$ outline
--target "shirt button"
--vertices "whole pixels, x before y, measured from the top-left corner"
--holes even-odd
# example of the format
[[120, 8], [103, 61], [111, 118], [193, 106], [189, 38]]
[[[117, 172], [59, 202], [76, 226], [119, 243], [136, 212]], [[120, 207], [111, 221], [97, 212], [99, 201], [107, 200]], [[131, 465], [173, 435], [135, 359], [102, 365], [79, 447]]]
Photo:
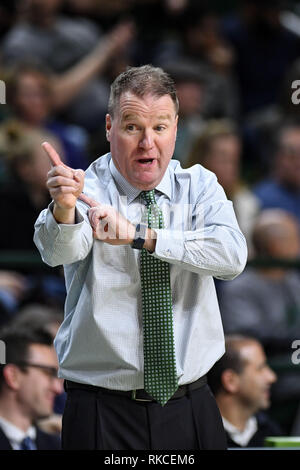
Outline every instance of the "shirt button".
[[168, 248], [165, 252], [165, 254], [167, 257], [171, 256], [171, 250], [169, 249]]

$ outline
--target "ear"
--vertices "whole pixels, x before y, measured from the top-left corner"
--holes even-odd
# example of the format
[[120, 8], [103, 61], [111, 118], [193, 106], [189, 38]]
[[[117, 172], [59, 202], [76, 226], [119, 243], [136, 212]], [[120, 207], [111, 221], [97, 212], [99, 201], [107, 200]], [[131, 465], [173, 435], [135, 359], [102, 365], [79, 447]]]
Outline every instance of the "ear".
[[177, 113], [177, 115], [175, 119], [175, 126], [176, 124], [175, 133], [175, 142], [177, 137], [178, 122], [179, 117]]
[[21, 372], [20, 370], [16, 365], [12, 364], [6, 364], [3, 370], [3, 375], [7, 386], [11, 389], [17, 391], [20, 387]]
[[236, 372], [231, 369], [226, 369], [222, 374], [221, 380], [223, 388], [228, 392], [228, 393], [233, 394], [237, 393], [239, 390], [240, 380], [239, 376]]
[[108, 114], [106, 114], [106, 138], [109, 143], [110, 141], [110, 132], [112, 125], [112, 119], [110, 115]]

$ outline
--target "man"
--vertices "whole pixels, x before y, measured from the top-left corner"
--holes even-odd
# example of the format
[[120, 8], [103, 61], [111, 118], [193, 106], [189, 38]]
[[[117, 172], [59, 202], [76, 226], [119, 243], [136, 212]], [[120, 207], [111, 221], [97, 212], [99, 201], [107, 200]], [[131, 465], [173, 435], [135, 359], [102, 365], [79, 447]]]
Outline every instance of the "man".
[[60, 440], [58, 435], [46, 433], [36, 426], [36, 421], [50, 416], [53, 412], [54, 400], [57, 395], [62, 392], [62, 380], [57, 378], [57, 358], [53, 344], [52, 336], [44, 330], [26, 329], [11, 327], [2, 333], [0, 337], [5, 347], [5, 363], [0, 368], [0, 450], [60, 450]]
[[[299, 287], [300, 279], [298, 269], [287, 269], [286, 265], [270, 265], [248, 267], [237, 280], [227, 283], [222, 283], [218, 292], [221, 312], [225, 333], [240, 333], [252, 336], [260, 341], [265, 349], [269, 360], [278, 375], [278, 379], [272, 390], [272, 411], [280, 416], [280, 425], [288, 435], [291, 431], [297, 409], [299, 405], [300, 387], [300, 380], [298, 366], [293, 365], [291, 358], [291, 344], [300, 336], [300, 294]], [[255, 255], [262, 259], [292, 261], [299, 258], [300, 248], [299, 226], [297, 220], [292, 214], [280, 209], [264, 209], [258, 216], [254, 225], [252, 238]], [[285, 413], [279, 413], [280, 408]]]
[[[238, 227], [231, 203], [226, 198], [214, 175], [199, 166], [183, 171], [178, 162], [170, 161], [174, 150], [177, 126], [178, 104], [173, 80], [160, 69], [149, 66], [128, 69], [116, 79], [112, 85], [105, 130], [112, 152], [95, 161], [85, 173], [60, 165], [59, 158], [51, 146], [44, 144], [54, 166], [49, 173], [48, 186], [54, 202], [42, 212], [36, 223], [35, 241], [45, 262], [53, 266], [64, 263], [67, 290], [66, 315], [55, 341], [60, 363], [60, 375], [66, 379], [68, 400], [63, 422], [63, 448], [116, 449], [171, 449], [224, 448], [225, 442], [220, 416], [205, 381], [205, 374], [224, 352], [224, 339], [212, 276], [230, 280], [243, 270], [246, 259], [245, 240]], [[80, 197], [91, 203], [91, 209], [84, 203], [76, 200]], [[85, 196], [80, 196], [84, 185]]]
[[270, 406], [270, 387], [276, 380], [276, 375], [267, 364], [264, 351], [260, 343], [252, 338], [239, 335], [228, 335], [226, 339], [226, 352], [210, 371], [208, 381], [215, 395], [223, 420], [229, 447], [256, 447], [263, 446], [265, 437], [281, 434], [279, 427], [269, 419], [265, 413], [258, 411], [266, 409]]
[[262, 209], [279, 208], [289, 212], [293, 215], [300, 221], [300, 130], [300, 126], [298, 122], [283, 124], [277, 133], [275, 145], [276, 146], [273, 158], [274, 163], [271, 169], [272, 173], [269, 178], [262, 181], [253, 189], [259, 200]]

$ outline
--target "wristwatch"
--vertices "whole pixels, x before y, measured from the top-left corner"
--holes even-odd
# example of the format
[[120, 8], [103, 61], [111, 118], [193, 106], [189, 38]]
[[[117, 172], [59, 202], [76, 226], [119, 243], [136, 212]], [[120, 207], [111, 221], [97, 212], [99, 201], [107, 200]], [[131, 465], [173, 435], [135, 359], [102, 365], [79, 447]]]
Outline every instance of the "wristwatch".
[[132, 245], [130, 246], [134, 249], [142, 250], [145, 242], [147, 227], [147, 225], [141, 223], [136, 225], [136, 229], [134, 239]]

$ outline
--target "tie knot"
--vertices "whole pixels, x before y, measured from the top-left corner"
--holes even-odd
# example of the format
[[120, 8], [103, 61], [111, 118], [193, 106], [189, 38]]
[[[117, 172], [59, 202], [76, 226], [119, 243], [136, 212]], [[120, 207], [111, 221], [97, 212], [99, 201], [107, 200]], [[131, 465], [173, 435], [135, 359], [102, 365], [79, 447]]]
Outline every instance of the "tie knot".
[[21, 450], [36, 450], [36, 446], [32, 439], [28, 436], [26, 437], [25, 437], [21, 443], [21, 447], [20, 445]]
[[142, 197], [145, 201], [147, 206], [148, 206], [152, 204], [156, 204], [155, 197], [155, 191], [154, 189], [149, 191], [144, 191], [141, 193]]

